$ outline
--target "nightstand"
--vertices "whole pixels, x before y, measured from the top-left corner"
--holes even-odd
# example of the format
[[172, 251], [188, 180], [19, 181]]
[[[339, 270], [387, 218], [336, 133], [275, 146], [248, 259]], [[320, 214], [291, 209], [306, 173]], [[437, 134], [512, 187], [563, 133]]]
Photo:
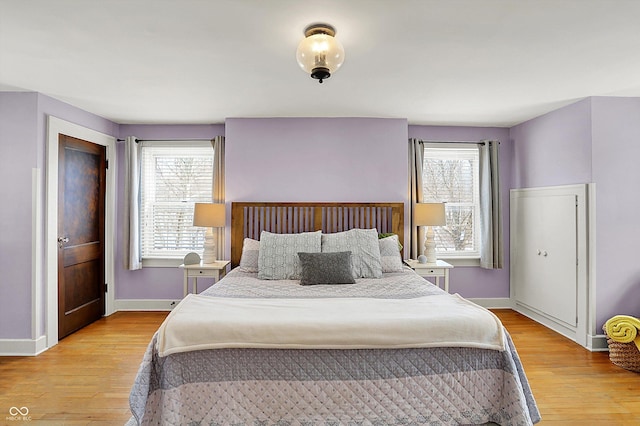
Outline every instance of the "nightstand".
[[420, 264], [417, 260], [409, 259], [404, 261], [408, 266], [415, 270], [417, 274], [423, 277], [435, 277], [436, 281], [435, 284], [440, 288], [440, 277], [444, 277], [444, 290], [449, 293], [449, 271], [454, 266], [442, 260], [437, 260], [437, 264]]
[[193, 278], [193, 293], [197, 295], [197, 278], [213, 278], [215, 283], [226, 274], [226, 268], [230, 261], [226, 260], [220, 260], [213, 263], [205, 264], [201, 262], [196, 264], [190, 264], [188, 265], [182, 264], [178, 266], [184, 270], [184, 296], [186, 297], [188, 290], [188, 282], [189, 278]]

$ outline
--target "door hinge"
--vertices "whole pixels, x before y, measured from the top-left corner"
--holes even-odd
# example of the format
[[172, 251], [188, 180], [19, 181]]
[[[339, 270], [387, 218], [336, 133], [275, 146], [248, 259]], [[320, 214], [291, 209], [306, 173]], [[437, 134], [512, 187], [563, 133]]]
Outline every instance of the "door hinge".
[[107, 158], [105, 161], [105, 168], [108, 169], [109, 167], [109, 161]]
[[105, 283], [105, 293], [108, 293], [108, 285], [109, 284]]

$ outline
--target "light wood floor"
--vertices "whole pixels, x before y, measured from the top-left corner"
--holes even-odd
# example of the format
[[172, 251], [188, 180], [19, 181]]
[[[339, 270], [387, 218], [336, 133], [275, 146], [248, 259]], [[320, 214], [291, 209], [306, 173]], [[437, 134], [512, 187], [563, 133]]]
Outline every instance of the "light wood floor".
[[[0, 422], [14, 425], [27, 423], [6, 420], [10, 407], [27, 407], [33, 424], [60, 425], [123, 425], [129, 418], [128, 395], [144, 351], [153, 333], [165, 317], [166, 313], [119, 312], [95, 323], [61, 341], [57, 346], [36, 357], [0, 357]], [[543, 418], [541, 425], [640, 425], [640, 374], [629, 372], [610, 364], [607, 353], [591, 353], [580, 346], [511, 310], [494, 310], [510, 332], [517, 348]]]

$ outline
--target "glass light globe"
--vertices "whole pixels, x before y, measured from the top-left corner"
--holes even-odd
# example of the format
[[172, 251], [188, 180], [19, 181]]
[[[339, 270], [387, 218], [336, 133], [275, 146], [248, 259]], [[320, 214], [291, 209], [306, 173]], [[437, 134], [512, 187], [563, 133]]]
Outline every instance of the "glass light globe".
[[[301, 68], [315, 78], [327, 78], [339, 68], [344, 61], [345, 54], [342, 44], [334, 37], [328, 34], [318, 33], [309, 36], [302, 40], [297, 49], [296, 55], [297, 61]], [[318, 70], [327, 70], [325, 75], [321, 73], [320, 77], [314, 76], [314, 72], [318, 72]]]

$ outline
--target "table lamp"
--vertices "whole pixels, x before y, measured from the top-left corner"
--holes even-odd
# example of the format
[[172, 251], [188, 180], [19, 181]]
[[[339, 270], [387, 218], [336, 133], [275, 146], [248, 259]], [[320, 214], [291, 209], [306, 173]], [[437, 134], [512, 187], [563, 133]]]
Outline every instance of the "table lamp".
[[445, 207], [445, 203], [419, 203], [415, 205], [414, 212], [414, 220], [416, 226], [424, 226], [427, 228], [423, 254], [418, 257], [418, 262], [422, 264], [436, 264], [437, 258], [435, 247], [435, 245], [433, 226], [441, 226], [446, 224]]
[[225, 226], [225, 204], [221, 203], [195, 203], [194, 209], [193, 226], [206, 227], [205, 235], [204, 250], [202, 262], [205, 264], [215, 263], [216, 259], [216, 246], [213, 231], [214, 226], [217, 228]]

